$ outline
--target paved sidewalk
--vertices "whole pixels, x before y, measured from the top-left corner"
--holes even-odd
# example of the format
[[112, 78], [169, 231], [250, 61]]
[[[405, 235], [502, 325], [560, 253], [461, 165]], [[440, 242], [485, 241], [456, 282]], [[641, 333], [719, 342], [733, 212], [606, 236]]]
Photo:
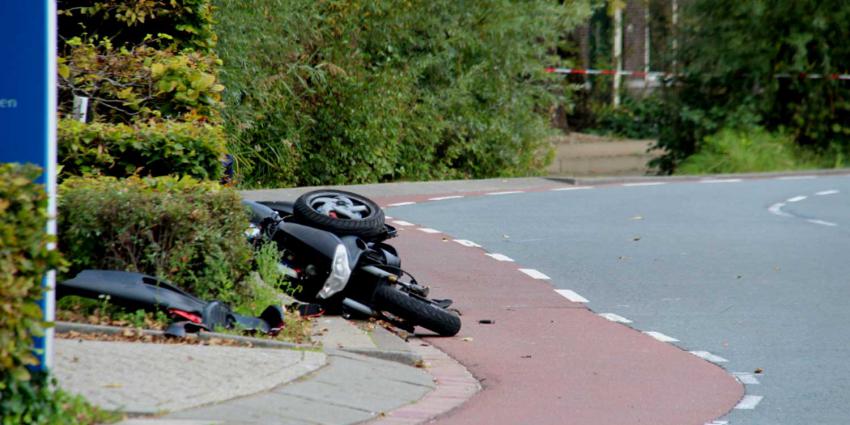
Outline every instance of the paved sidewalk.
[[[346, 320], [336, 315], [315, 319], [314, 328], [318, 334], [314, 338], [323, 348], [308, 349], [260, 340], [265, 347], [246, 347], [140, 343], [57, 338], [55, 373], [62, 387], [74, 393], [79, 393], [101, 408], [124, 411], [131, 416], [119, 425], [280, 424], [347, 424], [392, 417], [391, 423], [419, 423], [460, 405], [481, 387], [465, 369], [443, 353], [415, 338], [408, 342], [382, 328]], [[79, 331], [87, 326], [61, 325], [60, 329]], [[88, 329], [104, 331], [101, 327], [92, 326]]]

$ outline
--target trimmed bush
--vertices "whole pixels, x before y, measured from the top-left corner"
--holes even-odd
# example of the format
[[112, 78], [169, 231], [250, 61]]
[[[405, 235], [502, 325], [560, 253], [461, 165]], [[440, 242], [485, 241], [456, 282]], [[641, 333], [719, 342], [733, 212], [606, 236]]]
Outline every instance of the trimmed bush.
[[110, 38], [121, 44], [136, 44], [149, 34], [168, 34], [170, 39], [181, 49], [210, 50], [215, 44], [217, 38], [213, 30], [212, 6], [210, 0], [151, 0], [137, 1], [115, 0], [57, 0], [60, 34], [65, 40], [86, 33], [97, 33]]
[[61, 257], [57, 251], [46, 249], [51, 238], [46, 234], [47, 212], [47, 198], [43, 186], [34, 182], [42, 172], [37, 167], [0, 164], [0, 248], [0, 318], [0, 391], [5, 390], [9, 379], [16, 381], [27, 381], [31, 378], [27, 367], [39, 364], [33, 353], [33, 336], [43, 335], [43, 314], [38, 304], [43, 295], [42, 280], [47, 271], [61, 266]]
[[101, 36], [88, 38], [75, 37], [68, 40], [62, 56], [58, 60], [59, 112], [67, 116], [71, 111], [74, 95], [88, 97], [90, 101], [91, 119], [97, 121], [126, 122], [165, 118], [184, 121], [215, 122], [219, 121], [220, 94], [225, 88], [217, 82], [216, 69], [218, 62], [214, 55], [195, 52], [180, 51], [173, 47], [157, 49], [152, 46], [157, 39], [147, 39], [138, 45], [115, 46], [112, 40]]
[[103, 175], [119, 177], [134, 175], [156, 176], [169, 175], [185, 175], [200, 179], [219, 180], [224, 172], [220, 161], [225, 151], [225, 140], [222, 130], [218, 127], [209, 125], [174, 122], [164, 122], [138, 123], [133, 125], [96, 123], [86, 124], [72, 120], [60, 120], [57, 132], [59, 155], [62, 167], [62, 177], [77, 175]]
[[133, 176], [126, 179], [108, 177], [67, 179], [60, 186], [59, 221], [59, 245], [70, 261], [69, 277], [89, 268], [135, 271], [163, 278], [202, 298], [214, 298], [238, 305], [252, 297], [252, 287], [242, 279], [251, 268], [252, 252], [244, 234], [248, 221], [248, 215], [237, 192], [212, 182], [202, 182], [188, 177], [180, 178], [173, 177], [141, 178]]

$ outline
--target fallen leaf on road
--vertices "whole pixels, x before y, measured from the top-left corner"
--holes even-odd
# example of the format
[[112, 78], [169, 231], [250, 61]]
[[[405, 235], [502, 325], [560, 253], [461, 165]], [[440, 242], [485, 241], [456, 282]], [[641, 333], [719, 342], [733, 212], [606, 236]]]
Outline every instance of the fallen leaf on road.
[[639, 236], [635, 236], [634, 238], [633, 236], [633, 241], [640, 241], [641, 239], [641, 237]]
[[112, 383], [104, 385], [104, 388], [122, 388], [123, 386], [122, 384], [118, 383]]
[[489, 319], [482, 319], [481, 321], [480, 319], [478, 323], [483, 324], [493, 324], [494, 322], [493, 320]]
[[466, 342], [470, 342], [474, 340], [473, 339], [472, 337], [466, 337], [462, 338], [462, 341]]
[[521, 358], [526, 359], [532, 358], [532, 355], [525, 355], [521, 356]]
[[756, 368], [754, 372], [755, 374], [759, 374], [763, 373], [763, 369], [761, 368]]

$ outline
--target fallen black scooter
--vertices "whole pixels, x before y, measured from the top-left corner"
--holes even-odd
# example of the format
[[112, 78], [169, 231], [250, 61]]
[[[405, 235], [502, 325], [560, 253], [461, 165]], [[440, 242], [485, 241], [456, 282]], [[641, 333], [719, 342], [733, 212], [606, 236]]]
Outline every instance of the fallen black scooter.
[[383, 212], [377, 204], [369, 199], [353, 193], [335, 190], [317, 190], [302, 195], [293, 203], [243, 201], [252, 211], [250, 239], [256, 243], [264, 239], [274, 241], [281, 253], [281, 268], [302, 291], [295, 296], [303, 301], [319, 304], [329, 311], [354, 311], [367, 316], [383, 319], [404, 330], [413, 332], [415, 326], [423, 327], [443, 336], [455, 336], [461, 328], [461, 321], [457, 314], [448, 310], [451, 300], [433, 300], [428, 298], [429, 289], [419, 284], [410, 274], [403, 271], [397, 251], [384, 241], [396, 236], [396, 229], [385, 223]]

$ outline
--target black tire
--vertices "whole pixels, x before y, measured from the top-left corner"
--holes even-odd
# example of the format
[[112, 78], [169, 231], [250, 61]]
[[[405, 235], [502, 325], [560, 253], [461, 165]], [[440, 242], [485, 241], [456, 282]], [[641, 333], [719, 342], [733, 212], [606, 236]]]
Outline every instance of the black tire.
[[455, 336], [461, 328], [461, 320], [456, 314], [404, 293], [392, 286], [382, 284], [377, 287], [374, 296], [374, 302], [377, 309], [388, 312], [415, 325], [428, 329], [442, 336]]
[[[293, 206], [293, 218], [297, 222], [323, 229], [339, 235], [353, 235], [365, 238], [371, 238], [386, 232], [384, 214], [380, 207], [372, 200], [354, 193], [336, 190], [318, 190], [306, 193], [297, 198]], [[330, 217], [317, 211], [313, 206], [313, 202], [319, 198], [336, 196], [338, 195], [346, 197], [359, 206], [364, 206], [368, 209], [362, 218], [352, 219]]]

